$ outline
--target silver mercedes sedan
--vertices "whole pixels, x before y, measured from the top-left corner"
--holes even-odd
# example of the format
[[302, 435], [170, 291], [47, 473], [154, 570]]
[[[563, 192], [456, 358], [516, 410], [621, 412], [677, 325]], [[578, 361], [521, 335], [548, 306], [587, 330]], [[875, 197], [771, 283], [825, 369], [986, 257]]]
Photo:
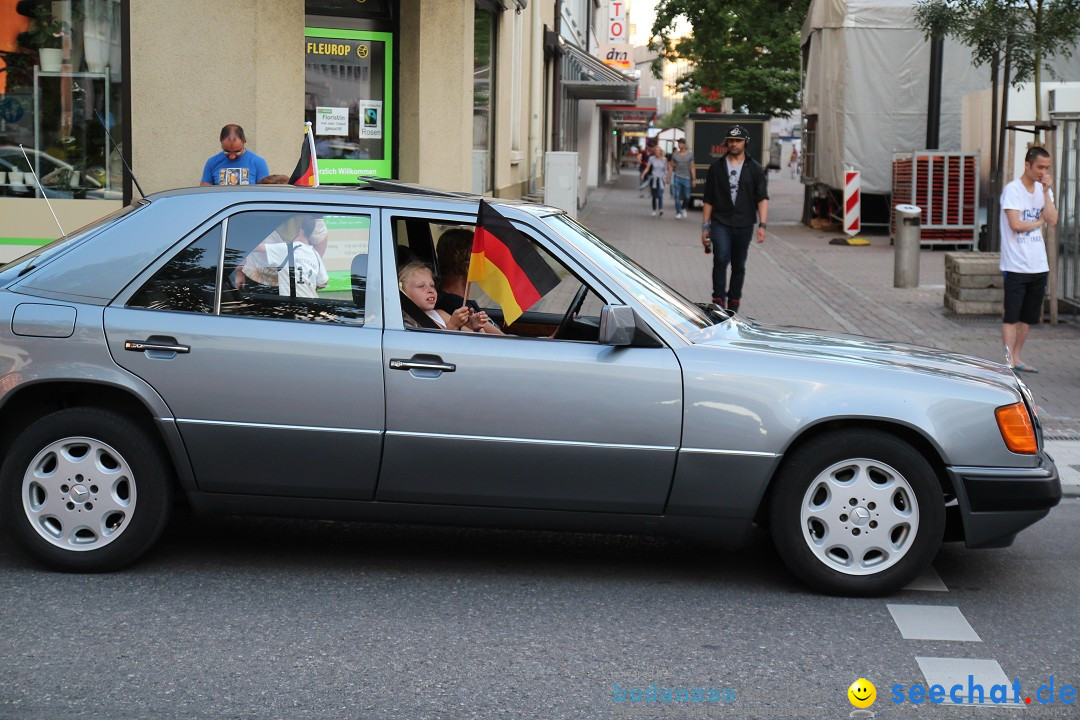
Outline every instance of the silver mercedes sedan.
[[[557, 209], [375, 182], [363, 189], [274, 187], [194, 188], [156, 194], [0, 268], [0, 513], [14, 540], [47, 566], [66, 571], [109, 571], [131, 563], [154, 545], [178, 500], [201, 512], [679, 535], [737, 546], [755, 524], [766, 525], [789, 571], [818, 591], [847, 595], [885, 595], [907, 584], [928, 566], [943, 540], [963, 540], [969, 548], [1003, 548], [1059, 501], [1057, 468], [1045, 453], [1032, 395], [1007, 367], [988, 361], [874, 339], [765, 325], [687, 299]], [[489, 241], [465, 250], [464, 264], [482, 262], [500, 271], [467, 285], [448, 259], [463, 233]], [[502, 221], [475, 228], [485, 207]], [[432, 309], [437, 285], [447, 310]]]

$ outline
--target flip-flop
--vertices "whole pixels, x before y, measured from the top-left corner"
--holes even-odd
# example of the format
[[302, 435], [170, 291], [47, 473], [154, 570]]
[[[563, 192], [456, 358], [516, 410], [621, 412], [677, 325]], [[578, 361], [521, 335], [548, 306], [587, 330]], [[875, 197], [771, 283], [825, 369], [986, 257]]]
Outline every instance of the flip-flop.
[[1035, 368], [1031, 366], [1024, 363], [1019, 363], [1012, 368], [1018, 372], [1023, 372], [1037, 374], [1039, 371]]

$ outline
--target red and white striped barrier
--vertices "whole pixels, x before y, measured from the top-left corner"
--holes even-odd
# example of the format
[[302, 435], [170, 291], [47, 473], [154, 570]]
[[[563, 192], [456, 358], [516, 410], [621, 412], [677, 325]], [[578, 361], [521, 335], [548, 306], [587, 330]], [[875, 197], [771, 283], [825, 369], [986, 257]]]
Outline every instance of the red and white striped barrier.
[[844, 229], [846, 234], [853, 236], [859, 233], [861, 229], [861, 188], [860, 173], [856, 171], [846, 171], [845, 175], [844, 194], [843, 198], [844, 206]]

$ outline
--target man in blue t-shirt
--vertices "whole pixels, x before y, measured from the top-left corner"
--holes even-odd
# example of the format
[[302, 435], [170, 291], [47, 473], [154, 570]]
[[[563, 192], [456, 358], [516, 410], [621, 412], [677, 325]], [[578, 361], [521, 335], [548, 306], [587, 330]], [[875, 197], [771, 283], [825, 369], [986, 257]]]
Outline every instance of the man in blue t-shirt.
[[213, 185], [241, 185], [256, 184], [263, 178], [269, 175], [268, 166], [264, 159], [245, 148], [246, 138], [242, 127], [236, 124], [228, 124], [223, 127], [220, 134], [221, 152], [210, 157], [205, 164], [200, 185], [204, 186]]

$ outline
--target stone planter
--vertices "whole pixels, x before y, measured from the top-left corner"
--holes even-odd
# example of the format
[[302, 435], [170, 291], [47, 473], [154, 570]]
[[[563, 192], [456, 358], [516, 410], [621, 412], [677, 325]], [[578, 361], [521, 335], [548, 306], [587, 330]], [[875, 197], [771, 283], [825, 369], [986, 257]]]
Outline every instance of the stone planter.
[[996, 253], [958, 252], [951, 252], [945, 254], [945, 268], [946, 290], [943, 303], [947, 309], [958, 314], [969, 315], [990, 314], [1001, 314], [1003, 305], [1003, 277], [999, 267], [1000, 255]]

